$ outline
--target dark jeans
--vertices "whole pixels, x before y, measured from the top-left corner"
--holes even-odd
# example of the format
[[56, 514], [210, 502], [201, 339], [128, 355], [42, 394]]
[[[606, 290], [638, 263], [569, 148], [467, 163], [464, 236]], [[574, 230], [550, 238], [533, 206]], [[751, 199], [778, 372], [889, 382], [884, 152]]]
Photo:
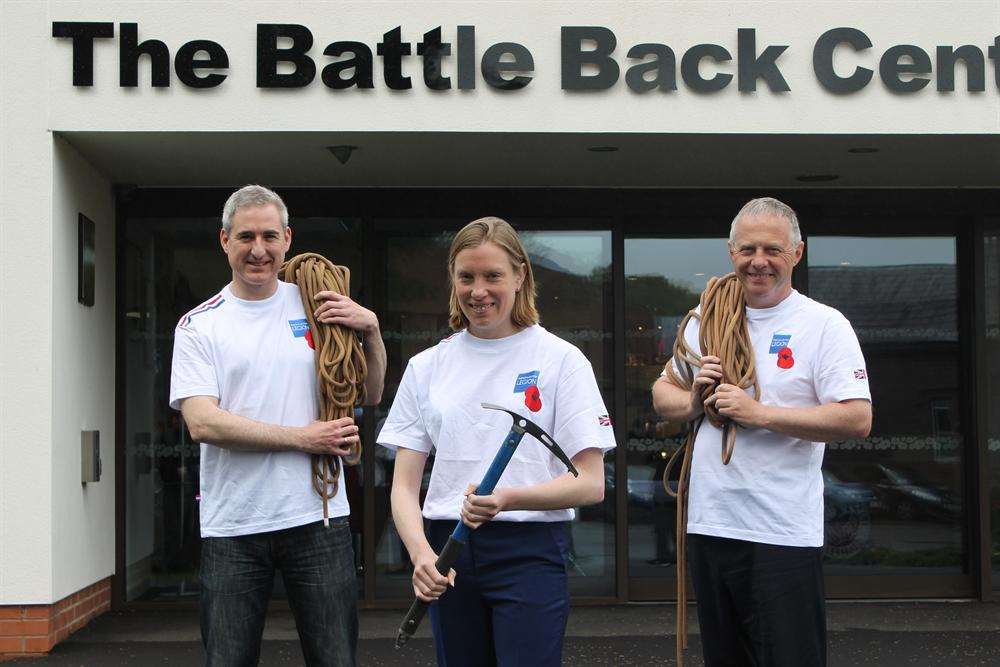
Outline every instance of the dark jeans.
[[[557, 667], [562, 664], [563, 637], [569, 613], [569, 601], [566, 559], [568, 552], [568, 529], [565, 523], [492, 521], [474, 530], [454, 567], [457, 575], [456, 582], [429, 610], [432, 624], [439, 667]], [[440, 551], [455, 525], [455, 521], [430, 521], [428, 533], [432, 547]]]
[[203, 538], [201, 556], [201, 629], [208, 665], [229, 666], [256, 665], [259, 659], [263, 627], [276, 569], [281, 571], [290, 606], [294, 615], [306, 665], [354, 666], [358, 631], [353, 547], [347, 517], [331, 520], [329, 529], [319, 522], [282, 530], [243, 536]]
[[778, 546], [689, 533], [687, 537], [687, 556], [697, 600], [697, 609], [705, 663], [707, 667], [821, 667], [826, 665], [826, 635], [822, 548]]

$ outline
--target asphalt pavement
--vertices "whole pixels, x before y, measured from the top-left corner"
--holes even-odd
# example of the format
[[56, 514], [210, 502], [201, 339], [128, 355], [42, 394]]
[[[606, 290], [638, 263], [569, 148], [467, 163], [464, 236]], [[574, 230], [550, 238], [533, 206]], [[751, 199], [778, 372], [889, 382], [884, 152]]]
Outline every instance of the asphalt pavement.
[[[830, 667], [853, 666], [950, 665], [1000, 665], [1000, 604], [960, 601], [956, 602], [828, 603], [829, 657]], [[4, 663], [8, 664], [76, 666], [135, 665], [197, 665], [203, 663], [196, 610], [145, 610], [114, 612], [101, 617], [57, 647], [47, 657]], [[576, 607], [572, 611], [565, 639], [564, 665], [638, 666], [674, 664], [674, 613], [672, 605], [631, 605], [612, 607]], [[403, 611], [362, 611], [361, 616], [358, 664], [362, 666], [434, 666], [433, 646], [426, 625], [402, 649], [394, 649], [393, 642]], [[302, 665], [302, 659], [291, 613], [277, 607], [268, 614], [260, 665]], [[702, 665], [699, 636], [693, 607], [689, 615], [692, 621], [686, 665]]]

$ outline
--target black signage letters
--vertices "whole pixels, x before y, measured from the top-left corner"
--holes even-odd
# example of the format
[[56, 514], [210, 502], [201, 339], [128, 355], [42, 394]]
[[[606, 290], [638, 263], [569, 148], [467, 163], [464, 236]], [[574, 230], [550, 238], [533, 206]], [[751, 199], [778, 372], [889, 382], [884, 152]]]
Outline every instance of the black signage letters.
[[[522, 74], [507, 78], [503, 75], [508, 72], [519, 72], [524, 73], [533, 72], [534, 68], [533, 57], [526, 47], [520, 44], [511, 42], [502, 42], [489, 47], [484, 54], [481, 63], [481, 72], [486, 83], [493, 87], [503, 90], [515, 90], [523, 88], [529, 84], [533, 77]], [[502, 60], [503, 56], [508, 54], [514, 58], [511, 62]]]
[[836, 47], [845, 43], [853, 47], [855, 51], [865, 50], [872, 47], [872, 42], [865, 33], [853, 28], [842, 27], [832, 29], [824, 33], [816, 42], [813, 52], [813, 69], [821, 85], [831, 92], [841, 94], [857, 92], [866, 86], [870, 81], [873, 75], [873, 70], [857, 66], [849, 77], [840, 77], [834, 69], [833, 58]]
[[[219, 73], [209, 73], [202, 76], [197, 75], [197, 69], [225, 69], [229, 67], [228, 55], [220, 44], [209, 40], [194, 40], [183, 45], [178, 51], [175, 57], [175, 69], [179, 80], [185, 85], [192, 88], [202, 89], [216, 87], [224, 81], [227, 75]], [[208, 59], [196, 59], [195, 56], [202, 52], [208, 54]]]
[[970, 45], [962, 46], [956, 49], [950, 46], [938, 46], [936, 50], [937, 72], [937, 87], [938, 91], [951, 92], [955, 90], [955, 68], [958, 60], [962, 60], [965, 64], [967, 80], [967, 91], [972, 92], [983, 92], [985, 88], [985, 64], [983, 52], [977, 47]]
[[151, 86], [156, 87], [168, 87], [170, 83], [170, 57], [167, 45], [163, 41], [152, 39], [138, 43], [138, 25], [134, 23], [121, 23], [120, 28], [119, 59], [119, 82], [121, 87], [138, 87], [138, 61], [141, 55], [148, 55], [151, 63]]
[[[617, 41], [613, 32], [607, 28], [598, 26], [563, 26], [561, 32], [561, 56], [562, 88], [566, 90], [599, 90], [608, 89], [616, 83], [620, 72], [618, 63], [609, 56], [616, 47]], [[596, 66], [597, 72], [591, 75], [584, 75], [581, 70], [585, 64]], [[591, 50], [583, 51], [583, 40], [595, 41], [596, 47]]]
[[[627, 57], [633, 59], [643, 59], [649, 56], [654, 56], [653, 60], [640, 63], [629, 68], [626, 73], [626, 83], [631, 90], [640, 93], [656, 89], [664, 91], [671, 91], [676, 90], [676, 59], [673, 50], [666, 45], [653, 43], [646, 43], [633, 46], [627, 53]], [[656, 76], [652, 79], [646, 79], [647, 72], [655, 72]]]
[[733, 78], [732, 74], [717, 73], [713, 78], [706, 79], [701, 76], [699, 69], [700, 62], [707, 57], [719, 62], [731, 61], [732, 55], [723, 47], [716, 44], [698, 44], [687, 50], [682, 58], [681, 69], [682, 77], [686, 85], [696, 92], [705, 93], [717, 92], [725, 88]]
[[97, 38], [114, 38], [114, 23], [78, 22], [52, 22], [52, 36], [56, 38], [71, 38], [73, 46], [73, 86], [88, 87], [93, 85], [93, 40]]
[[463, 90], [471, 90], [475, 88], [476, 79], [475, 77], [476, 63], [475, 40], [475, 26], [458, 26], [458, 50], [457, 67], [458, 89]]
[[993, 60], [994, 70], [995, 84], [999, 90], [1000, 88], [1000, 36], [996, 36], [993, 45], [988, 47], [988, 58]]
[[[295, 24], [257, 24], [257, 88], [299, 88], [308, 85], [315, 78], [316, 68], [315, 63], [307, 54], [313, 43], [313, 35], [306, 26]], [[278, 73], [279, 62], [290, 62], [296, 67], [292, 73]], [[283, 37], [292, 39], [292, 46], [282, 49], [277, 46], [278, 39]]]
[[424, 84], [431, 90], [446, 90], [451, 88], [451, 79], [442, 75], [441, 65], [443, 57], [451, 54], [451, 44], [441, 42], [441, 28], [440, 26], [426, 33], [425, 32], [423, 42], [417, 44], [417, 54], [423, 57]]
[[[369, 47], [363, 43], [351, 41], [339, 41], [330, 43], [324, 50], [324, 55], [336, 57], [342, 56], [346, 53], [350, 53], [353, 57], [329, 63], [322, 71], [321, 76], [324, 85], [335, 90], [345, 89], [354, 86], [363, 89], [370, 89], [374, 87], [373, 78], [373, 55]], [[344, 78], [342, 73], [350, 69], [354, 73], [348, 78]]]
[[757, 57], [756, 52], [756, 42], [755, 29], [749, 28], [739, 28], [738, 33], [738, 89], [742, 92], [751, 92], [756, 91], [756, 82], [758, 78], [762, 78], [773, 92], [788, 92], [790, 88], [776, 65], [776, 59], [789, 47], [785, 45], [779, 46], [773, 45], [769, 46]]
[[[441, 25], [427, 30], [415, 45], [403, 40], [402, 25], [389, 30], [374, 47], [359, 41], [332, 41], [322, 51], [330, 60], [323, 66], [321, 80], [329, 90], [374, 89], [375, 56], [380, 57], [385, 85], [394, 92], [413, 89], [412, 79], [404, 71], [404, 58], [415, 54], [421, 58], [423, 83], [430, 91], [475, 90], [479, 76], [492, 88], [512, 91], [524, 88], [535, 78], [533, 54], [525, 45], [510, 41], [494, 43], [478, 56], [475, 25], [458, 25], [450, 43]], [[625, 81], [629, 90], [639, 94], [677, 91], [679, 78], [694, 93], [722, 92], [736, 77], [739, 93], [755, 93], [761, 81], [772, 94], [791, 91], [778, 63], [790, 46], [764, 44], [758, 54], [756, 27], [737, 28], [735, 57], [723, 44], [697, 43], [681, 54], [666, 44], [645, 42], [628, 48]], [[985, 92], [989, 66], [996, 86], [1000, 90], [1000, 36], [995, 36], [991, 44], [923, 47], [912, 44], [889, 45], [878, 60], [878, 77], [891, 93], [910, 94], [926, 89], [933, 80], [939, 93], [956, 91], [956, 69], [964, 70], [964, 90], [970, 93]], [[619, 40], [610, 28], [594, 25], [561, 26], [560, 39], [561, 89], [569, 91], [602, 91], [614, 88], [623, 70], [614, 55]], [[316, 79], [317, 65], [310, 53], [314, 43], [313, 34], [306, 25], [261, 23], [256, 25], [256, 85], [261, 88], [303, 88]], [[857, 93], [870, 84], [875, 75], [872, 39], [864, 32], [854, 27], [834, 27], [819, 36], [812, 48], [812, 68], [820, 87], [837, 95]], [[140, 63], [149, 62], [149, 86], [159, 88], [171, 86], [170, 46], [156, 38], [141, 41], [137, 22], [119, 23], [118, 63], [120, 88], [138, 88]], [[228, 77], [229, 57], [220, 43], [195, 39], [179, 47], [173, 61], [174, 72], [183, 85], [201, 90], [218, 86]], [[52, 37], [72, 40], [72, 83], [79, 87], [94, 86], [94, 40], [115, 38], [115, 23], [52, 21]]]
[[386, 85], [392, 90], [406, 90], [412, 87], [410, 77], [402, 75], [402, 57], [411, 55], [411, 43], [401, 43], [401, 27], [397, 26], [396, 28], [384, 34], [383, 39], [377, 46], [377, 54], [383, 57], [383, 72]]
[[[894, 92], [909, 93], [921, 90], [930, 82], [930, 78], [917, 77], [907, 80], [900, 79], [900, 74], [926, 74], [931, 72], [932, 68], [930, 58], [924, 50], [914, 45], [898, 45], [890, 48], [884, 53], [880, 61], [879, 68], [880, 77], [888, 89]], [[904, 58], [910, 59], [912, 63], [900, 62]]]

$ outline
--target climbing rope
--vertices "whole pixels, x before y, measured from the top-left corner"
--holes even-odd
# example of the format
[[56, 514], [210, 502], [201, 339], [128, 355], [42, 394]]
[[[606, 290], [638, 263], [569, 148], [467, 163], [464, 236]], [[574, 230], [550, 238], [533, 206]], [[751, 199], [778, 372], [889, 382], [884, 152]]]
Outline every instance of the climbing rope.
[[[746, 305], [742, 287], [734, 272], [721, 278], [711, 277], [700, 299], [700, 311], [690, 310], [680, 323], [673, 349], [673, 358], [680, 362], [676, 367], [668, 360], [664, 370], [667, 382], [689, 392], [693, 384], [696, 368], [702, 367], [701, 358], [686, 342], [685, 329], [692, 317], [699, 320], [699, 345], [705, 356], [719, 357], [723, 372], [721, 383], [733, 384], [747, 390], [752, 388], [754, 398], [760, 399], [761, 393], [756, 376], [754, 355], [747, 324]], [[722, 430], [721, 456], [723, 464], [728, 464], [732, 457], [736, 441], [736, 424], [718, 413], [713, 405], [705, 407], [705, 412], [689, 423], [686, 441], [672, 455], [663, 473], [663, 484], [667, 494], [677, 499], [676, 525], [677, 577], [677, 665], [683, 665], [683, 652], [687, 647], [686, 535], [690, 473], [695, 439], [704, 419]], [[679, 457], [682, 461], [676, 493], [670, 488], [669, 479], [671, 471]], [[717, 383], [704, 388], [702, 402], [716, 391]]]
[[[326, 290], [349, 296], [350, 271], [347, 267], [335, 265], [324, 257], [314, 253], [302, 253], [285, 262], [280, 269], [279, 278], [298, 286], [315, 354], [320, 409], [319, 420], [328, 421], [353, 416], [354, 408], [365, 396], [366, 361], [359, 341], [353, 330], [341, 325], [324, 324], [315, 321], [314, 312], [318, 304], [314, 294]], [[323, 502], [324, 525], [329, 525], [328, 501], [337, 494], [341, 469], [341, 456], [312, 454], [312, 486]], [[343, 459], [345, 464], [353, 466], [360, 462], [362, 448], [359, 441]]]

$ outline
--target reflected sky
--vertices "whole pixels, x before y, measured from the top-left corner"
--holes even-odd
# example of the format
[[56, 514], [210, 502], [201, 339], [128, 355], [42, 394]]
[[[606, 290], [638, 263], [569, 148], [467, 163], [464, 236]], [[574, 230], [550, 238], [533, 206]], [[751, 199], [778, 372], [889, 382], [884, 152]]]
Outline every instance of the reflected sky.
[[956, 264], [956, 250], [954, 237], [875, 237], [817, 236], [807, 240], [809, 266], [891, 266], [921, 264]]
[[606, 266], [611, 262], [610, 231], [583, 232], [579, 231], [547, 231], [545, 232], [521, 232], [520, 235], [528, 252], [533, 258], [533, 264], [543, 259], [550, 268], [560, 268], [568, 272], [579, 275], [590, 275], [595, 268]]
[[732, 270], [726, 238], [714, 239], [625, 239], [625, 276], [656, 275], [662, 276], [679, 286], [683, 286], [696, 292], [702, 292], [709, 277], [724, 275]]
[[[720, 276], [732, 270], [725, 238], [711, 239], [625, 239], [625, 276], [653, 275], [663, 276], [675, 284], [682, 285], [700, 292], [712, 275]], [[891, 266], [915, 264], [956, 264], [956, 250], [954, 237], [879, 237], [813, 236], [808, 241], [810, 266]]]

